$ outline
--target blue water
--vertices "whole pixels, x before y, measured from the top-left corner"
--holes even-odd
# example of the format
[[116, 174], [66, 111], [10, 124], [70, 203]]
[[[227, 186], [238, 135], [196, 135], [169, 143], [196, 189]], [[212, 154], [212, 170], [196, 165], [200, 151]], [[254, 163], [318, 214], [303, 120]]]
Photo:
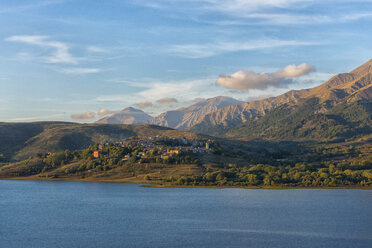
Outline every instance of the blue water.
[[0, 248], [24, 247], [142, 247], [284, 247], [322, 247], [329, 248], [372, 247], [372, 191], [356, 190], [316, 190], [312, 189], [280, 190], [220, 189], [188, 188], [143, 188], [135, 184], [32, 181], [0, 181]]

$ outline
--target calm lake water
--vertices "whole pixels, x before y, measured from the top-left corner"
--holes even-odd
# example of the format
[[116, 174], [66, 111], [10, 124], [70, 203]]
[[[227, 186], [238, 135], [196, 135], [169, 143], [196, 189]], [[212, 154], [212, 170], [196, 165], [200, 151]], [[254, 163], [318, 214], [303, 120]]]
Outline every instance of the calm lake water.
[[135, 184], [31, 181], [0, 181], [0, 247], [8, 248], [33, 247], [151, 247], [300, 247], [348, 247], [372, 247], [372, 191], [356, 190], [317, 190], [311, 189], [281, 190], [221, 189], [186, 188], [143, 188]]

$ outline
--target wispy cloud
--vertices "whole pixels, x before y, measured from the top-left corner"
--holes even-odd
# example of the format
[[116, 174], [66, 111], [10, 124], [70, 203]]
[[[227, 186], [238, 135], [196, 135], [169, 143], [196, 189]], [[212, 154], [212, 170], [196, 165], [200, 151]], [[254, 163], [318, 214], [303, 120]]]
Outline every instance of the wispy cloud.
[[95, 46], [89, 46], [85, 49], [87, 49], [87, 51], [98, 53], [106, 53], [109, 51], [106, 49], [101, 47]]
[[366, 18], [370, 18], [372, 17], [372, 13], [370, 12], [362, 12], [360, 13], [349, 13], [345, 15], [340, 18], [341, 21], [353, 21]]
[[[206, 22], [210, 24], [225, 25], [271, 25], [275, 26], [282, 25], [307, 25], [353, 21], [363, 18], [369, 17], [368, 13], [358, 12], [350, 14], [350, 19], [344, 12], [340, 13], [336, 11], [328, 12], [327, 11], [322, 14], [314, 13], [314, 11], [307, 11], [312, 8], [322, 8], [322, 4], [328, 3], [325, 1], [299, 0], [269, 0], [265, 1], [259, 0], [192, 0], [194, 1], [184, 0], [175, 1], [173, 0], [165, 0], [159, 1], [155, 4], [149, 4], [144, 0], [137, 0], [137, 3], [142, 4], [143, 6], [160, 10], [183, 13], [183, 16], [197, 22]], [[340, 0], [338, 1], [332, 0], [327, 2], [333, 2], [334, 9], [340, 5], [368, 2], [372, 2], [369, 0]], [[222, 15], [222, 18], [215, 19], [208, 18], [210, 13], [217, 13]], [[174, 15], [176, 19], [180, 15]]]
[[167, 97], [166, 98], [162, 98], [156, 101], [156, 103], [163, 104], [176, 103], [179, 101], [175, 98], [171, 98]]
[[101, 72], [102, 70], [98, 68], [58, 68], [56, 70], [62, 73], [69, 74], [77, 75], [92, 74]]
[[[262, 25], [291, 25], [318, 24], [334, 22], [340, 21], [338, 16], [334, 16], [330, 13], [326, 14], [321, 14], [305, 11], [300, 11], [313, 7], [321, 2], [309, 0], [271, 0], [267, 1], [253, 0], [233, 0], [229, 1], [217, 0], [202, 0], [203, 2], [207, 2], [208, 4], [205, 9], [218, 12], [228, 16], [237, 18], [243, 21], [245, 25], [253, 25], [257, 24]], [[245, 21], [243, 20], [248, 20], [249, 22]]]
[[49, 120], [55, 120], [55, 118], [65, 117], [65, 113], [61, 113], [63, 114], [56, 114], [40, 116], [24, 117], [22, 117], [12, 118], [7, 121], [21, 122], [28, 121], [32, 121]]
[[20, 4], [10, 7], [3, 7], [1, 10], [0, 8], [0, 13], [15, 13], [24, 11], [34, 9], [45, 7], [53, 5], [61, 4], [66, 2], [69, 0], [47, 0], [43, 1], [32, 1], [32, 3], [30, 4]]
[[193, 44], [177, 45], [171, 46], [168, 50], [169, 53], [175, 55], [188, 58], [201, 58], [208, 57], [227, 52], [245, 51], [254, 50], [259, 50], [273, 48], [288, 46], [305, 46], [318, 45], [322, 43], [318, 42], [305, 41], [289, 40], [283, 40], [267, 39], [265, 40], [257, 40], [245, 42], [221, 42], [205, 44]]
[[217, 10], [229, 12], [239, 12], [254, 11], [271, 8], [290, 8], [294, 4], [299, 5], [302, 3], [311, 2], [308, 0], [268, 0], [264, 1], [260, 0], [232, 0], [228, 1], [220, 0], [199, 0], [202, 2], [208, 3], [209, 8], [217, 9]]
[[103, 116], [116, 113], [119, 111], [114, 111], [106, 109], [100, 108], [102, 109], [99, 109], [97, 113], [99, 117], [100, 116]]
[[43, 36], [23, 35], [19, 35], [17, 36], [12, 36], [7, 38], [6, 41], [14, 42], [18, 42], [37, 46], [53, 50], [49, 56], [43, 58], [44, 62], [49, 63], [55, 63], [74, 64], [78, 64], [79, 59], [73, 56], [70, 52], [70, 48], [68, 44], [58, 41], [51, 40], [49, 36]]
[[95, 113], [93, 112], [84, 112], [86, 113], [76, 114], [71, 115], [71, 118], [74, 119], [78, 120], [81, 119], [91, 119], [95, 118]]
[[230, 1], [222, 0], [161, 0], [154, 3], [149, 4], [147, 0], [136, 0], [137, 3], [147, 7], [159, 9], [167, 9], [172, 8], [178, 10], [194, 10], [199, 12], [208, 10], [211, 11], [232, 12], [230, 13], [249, 12], [256, 11], [264, 9], [277, 8], [288, 8], [293, 7], [294, 4], [300, 7], [302, 3], [311, 2], [311, 0], [268, 0], [264, 1], [260, 0], [228, 0]]
[[295, 15], [288, 13], [282, 13], [279, 11], [284, 9], [289, 10], [294, 9], [298, 10], [308, 5], [312, 1], [306, 0], [270, 0], [266, 1], [256, 0], [232, 0], [228, 1], [220, 0], [200, 0], [205, 3], [203, 8], [204, 10], [218, 12], [226, 15], [241, 18], [250, 19], [267, 20], [264, 22], [270, 22], [276, 24], [292, 23], [296, 24], [300, 22], [303, 23], [303, 20], [309, 18], [309, 16], [299, 15]]
[[135, 106], [140, 108], [143, 109], [148, 108], [153, 106], [152, 102], [147, 101], [145, 102], [136, 103]]

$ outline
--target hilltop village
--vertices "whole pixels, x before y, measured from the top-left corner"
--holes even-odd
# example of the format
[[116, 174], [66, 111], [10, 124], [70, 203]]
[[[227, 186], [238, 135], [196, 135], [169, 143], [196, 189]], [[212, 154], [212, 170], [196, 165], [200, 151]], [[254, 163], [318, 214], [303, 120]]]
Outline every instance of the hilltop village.
[[[171, 138], [158, 136], [152, 137], [151, 136], [141, 138], [135, 137], [119, 140], [114, 140], [104, 141], [94, 147], [97, 149], [92, 152], [93, 159], [97, 159], [109, 154], [111, 150], [119, 150], [122, 155], [121, 161], [138, 162], [157, 162], [155, 163], [164, 162], [178, 162], [182, 163], [187, 162], [193, 162], [183, 160], [190, 160], [190, 155], [207, 154], [211, 151], [211, 147], [216, 145], [215, 141], [207, 140], [191, 140], [184, 138]], [[183, 161], [178, 161], [181, 157]]]

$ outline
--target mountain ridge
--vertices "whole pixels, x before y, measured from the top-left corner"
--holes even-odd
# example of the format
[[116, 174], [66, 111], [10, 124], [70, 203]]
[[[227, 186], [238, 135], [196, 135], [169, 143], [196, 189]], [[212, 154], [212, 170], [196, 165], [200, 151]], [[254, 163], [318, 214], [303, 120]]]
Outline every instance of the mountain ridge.
[[[310, 114], [316, 114], [325, 113], [337, 105], [345, 101], [350, 104], [355, 101], [365, 100], [370, 103], [372, 92], [371, 84], [372, 78], [372, 59], [364, 64], [358, 67], [349, 73], [343, 73], [335, 75], [329, 80], [323, 84], [310, 89], [296, 90], [289, 91], [279, 96], [245, 103], [235, 106], [229, 106], [218, 110], [210, 114], [205, 115], [201, 120], [192, 127], [186, 130], [194, 132], [205, 133], [211, 135], [221, 135], [231, 131], [229, 130], [249, 121], [254, 121], [260, 119], [273, 110], [281, 107], [294, 108], [298, 105], [304, 104], [307, 99], [317, 98], [317, 106], [316, 111]], [[242, 134], [236, 133], [237, 137]]]
[[213, 98], [203, 99], [198, 101], [194, 104], [174, 110], [167, 111], [155, 117], [150, 116], [143, 111], [132, 107], [128, 107], [116, 113], [114, 113], [95, 122], [99, 124], [151, 124], [183, 130], [192, 126], [197, 122], [205, 115], [213, 112], [219, 109], [231, 105], [240, 104], [244, 102], [226, 96], [218, 96]]
[[182, 130], [188, 128], [192, 126], [197, 122], [205, 115], [213, 112], [221, 108], [228, 106], [237, 104], [243, 102], [233, 98], [224, 96], [218, 96], [211, 98], [202, 100], [188, 107], [185, 107], [163, 113], [154, 118], [149, 122], [152, 124], [169, 127]]

